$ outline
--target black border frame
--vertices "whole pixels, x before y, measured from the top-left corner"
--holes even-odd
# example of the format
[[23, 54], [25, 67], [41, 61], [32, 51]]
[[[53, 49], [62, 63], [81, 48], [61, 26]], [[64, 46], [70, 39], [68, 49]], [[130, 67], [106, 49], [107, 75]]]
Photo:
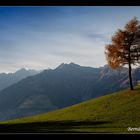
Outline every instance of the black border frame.
[[2, 0], [4, 1], [0, 1], [0, 6], [138, 6], [140, 5], [140, 1], [138, 0]]
[[[2, 0], [4, 1], [0, 1], [0, 6], [140, 6], [140, 1], [136, 0], [33, 0], [35, 1], [31, 0]], [[96, 138], [100, 138], [107, 139], [105, 138], [118, 139], [123, 138], [123, 140], [126, 138], [127, 139], [134, 139], [139, 138], [140, 134], [79, 134], [70, 134], [72, 133], [64, 134], [57, 134], [53, 133], [49, 134], [27, 134], [21, 133], [23, 134], [5, 134], [7, 133], [1, 134], [0, 132], [0, 135], [6, 137], [4, 136], [9, 136], [11, 139], [11, 136], [19, 136], [18, 138], [19, 140], [19, 137], [24, 138], [26, 138], [23, 136], [28, 136], [26, 137], [30, 138], [30, 136], [34, 136], [34, 138], [42, 138], [39, 136], [55, 138], [59, 139], [58, 136], [64, 136], [64, 139], [73, 138], [79, 139], [80, 137], [85, 139], [88, 140], [88, 137]]]

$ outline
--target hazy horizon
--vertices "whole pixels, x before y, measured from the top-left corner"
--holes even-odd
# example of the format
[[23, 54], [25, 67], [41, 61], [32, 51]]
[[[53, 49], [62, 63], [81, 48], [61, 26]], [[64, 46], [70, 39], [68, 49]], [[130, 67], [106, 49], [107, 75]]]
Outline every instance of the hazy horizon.
[[6, 71], [0, 72], [0, 74], [3, 73], [9, 74], [10, 73], [14, 73], [18, 71], [23, 69], [28, 70], [33, 70], [41, 72], [41, 71], [49, 69], [53, 69], [52, 70], [57, 68], [58, 67], [62, 64], [68, 64], [72, 63], [80, 66], [87, 67], [97, 68], [104, 67], [106, 65], [108, 64], [106, 64], [102, 66], [96, 67], [88, 66], [80, 65], [76, 63], [72, 62], [66, 63], [61, 62], [63, 63], [58, 64], [57, 66], [53, 68], [49, 67], [41, 69], [32, 69], [24, 67], [19, 68], [14, 71], [10, 72], [4, 72]]
[[[6, 71], [0, 72], [0, 74], [5, 73], [5, 74], [16, 73], [18, 71], [23, 69], [28, 70], [33, 70], [39, 72], [43, 72], [41, 71], [52, 69], [53, 70], [60, 66], [62, 64], [68, 64], [72, 63], [78, 65], [82, 67], [88, 67], [95, 68], [99, 68], [107, 66], [109, 64], [105, 64], [101, 66], [96, 67], [92, 66], [89, 66], [81, 65], [77, 63], [71, 62], [67, 63], [63, 63], [63, 62], [57, 65], [58, 66], [51, 68], [53, 67], [48, 67], [41, 69], [32, 69], [25, 67], [17, 68], [15, 71], [7, 72], [8, 71], [4, 72]], [[132, 66], [133, 69], [140, 67], [138, 66]], [[122, 66], [127, 68], [129, 67], [127, 66]], [[119, 70], [117, 69], [113, 71]]]
[[105, 61], [104, 49], [105, 45], [109, 43], [112, 36], [118, 28], [123, 28], [126, 23], [135, 16], [140, 20], [140, 6], [95, 6], [97, 7], [91, 6], [41, 6], [32, 7], [28, 6], [16, 7], [5, 7], [0, 7], [0, 60], [0, 73], [4, 72], [7, 73], [15, 72], [17, 70], [21, 68], [40, 70], [49, 68], [54, 69], [62, 63], [69, 63], [73, 62], [82, 66], [101, 67], [108, 63]]

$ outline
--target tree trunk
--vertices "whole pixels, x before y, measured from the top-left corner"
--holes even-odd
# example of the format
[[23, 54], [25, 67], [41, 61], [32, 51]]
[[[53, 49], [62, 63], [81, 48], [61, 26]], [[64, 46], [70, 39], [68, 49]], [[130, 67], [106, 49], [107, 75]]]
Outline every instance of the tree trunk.
[[132, 72], [132, 70], [130, 62], [128, 63], [129, 67], [129, 80], [130, 86], [130, 90], [131, 90], [135, 89], [133, 88], [132, 77], [132, 75], [131, 70]]

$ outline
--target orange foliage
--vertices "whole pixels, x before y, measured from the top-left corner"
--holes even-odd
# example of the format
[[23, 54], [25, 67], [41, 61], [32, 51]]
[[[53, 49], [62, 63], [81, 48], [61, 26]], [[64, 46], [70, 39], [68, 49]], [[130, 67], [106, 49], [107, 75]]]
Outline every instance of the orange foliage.
[[[133, 54], [130, 53], [132, 53], [131, 48], [134, 45], [136, 45], [140, 47], [140, 40], [138, 44], [133, 44], [137, 38], [136, 33], [136, 32], [140, 31], [138, 28], [139, 23], [137, 19], [135, 18], [134, 18], [131, 20], [125, 25], [124, 30], [120, 30], [120, 29], [113, 35], [111, 40], [112, 42], [112, 43], [105, 46], [105, 53], [108, 64], [112, 69], [115, 69], [126, 64], [130, 63], [132, 64], [136, 64], [137, 61], [140, 60], [140, 57], [137, 55], [135, 55], [139, 53], [134, 53], [134, 48], [133, 50]], [[136, 49], [135, 50], [136, 52], [140, 51], [140, 50]]]

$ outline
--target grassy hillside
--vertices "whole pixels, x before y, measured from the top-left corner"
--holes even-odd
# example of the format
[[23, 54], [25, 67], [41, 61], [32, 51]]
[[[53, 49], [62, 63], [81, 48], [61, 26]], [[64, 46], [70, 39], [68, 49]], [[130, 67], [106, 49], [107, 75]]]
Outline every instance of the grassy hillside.
[[59, 110], [51, 112], [30, 117], [13, 120], [2, 122], [0, 124], [0, 132], [82, 132], [105, 133], [139, 133], [140, 131], [128, 131], [127, 128], [129, 127], [133, 128], [138, 127], [136, 128], [140, 127], [140, 86], [136, 86], [134, 91], [126, 90], [101, 97], [84, 102], [76, 105]]

